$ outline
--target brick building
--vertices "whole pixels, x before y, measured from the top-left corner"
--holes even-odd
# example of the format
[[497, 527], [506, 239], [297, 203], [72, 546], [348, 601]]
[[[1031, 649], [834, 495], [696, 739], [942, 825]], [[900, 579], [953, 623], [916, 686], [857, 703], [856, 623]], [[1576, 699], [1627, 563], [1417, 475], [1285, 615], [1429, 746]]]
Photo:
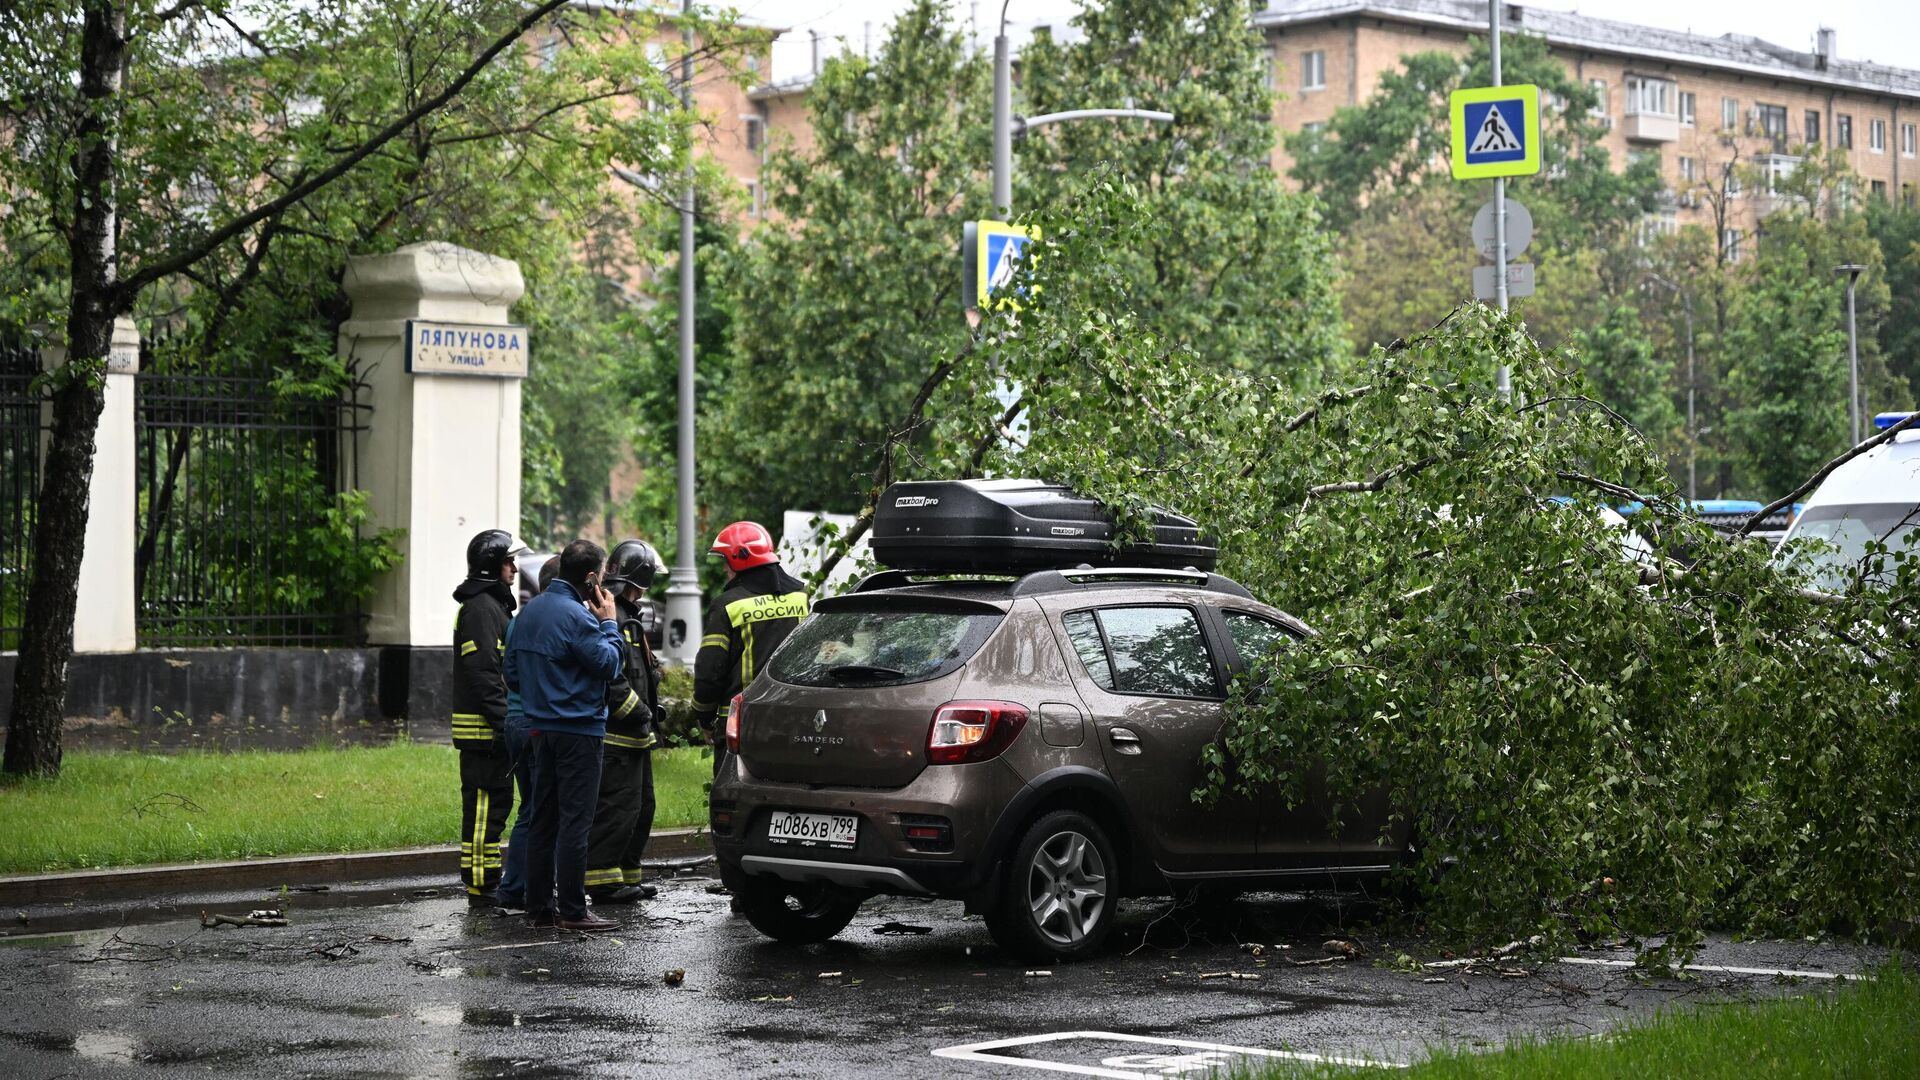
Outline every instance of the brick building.
[[[1837, 148], [1868, 189], [1863, 193], [1915, 202], [1920, 175], [1920, 71], [1841, 59], [1831, 30], [1819, 30], [1813, 51], [1801, 52], [1745, 35], [1704, 36], [1510, 4], [1502, 12], [1507, 30], [1542, 37], [1574, 77], [1601, 92], [1610, 157], [1623, 168], [1631, 156], [1656, 155], [1673, 197], [1652, 225], [1715, 224], [1706, 191], [1723, 189], [1730, 162], [1758, 169], [1766, 183], [1792, 172], [1809, 144]], [[1474, 0], [1274, 0], [1253, 18], [1268, 38], [1278, 99], [1274, 119], [1283, 133], [1326, 122], [1339, 107], [1361, 103], [1405, 54], [1436, 50], [1466, 53], [1470, 37], [1487, 35], [1488, 4]], [[1743, 234], [1773, 207], [1766, 190], [1747, 190], [1736, 171], [1722, 243], [1737, 259]], [[1275, 168], [1284, 171], [1291, 163], [1283, 147], [1275, 151]]]

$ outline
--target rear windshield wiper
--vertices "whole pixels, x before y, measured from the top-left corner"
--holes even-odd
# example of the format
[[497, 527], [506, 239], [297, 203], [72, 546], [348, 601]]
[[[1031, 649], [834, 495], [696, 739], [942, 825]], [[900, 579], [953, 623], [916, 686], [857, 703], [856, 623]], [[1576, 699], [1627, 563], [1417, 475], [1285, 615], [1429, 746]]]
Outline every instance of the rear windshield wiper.
[[870, 680], [899, 679], [906, 677], [904, 672], [898, 669], [882, 666], [859, 664], [849, 664], [828, 668], [826, 674], [837, 679], [866, 679]]

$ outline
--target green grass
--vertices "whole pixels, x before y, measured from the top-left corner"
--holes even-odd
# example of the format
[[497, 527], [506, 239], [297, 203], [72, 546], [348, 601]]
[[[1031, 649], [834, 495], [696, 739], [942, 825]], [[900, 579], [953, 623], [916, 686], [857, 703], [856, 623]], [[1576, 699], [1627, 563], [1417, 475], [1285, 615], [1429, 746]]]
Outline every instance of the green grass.
[[1837, 1077], [1920, 1076], [1920, 980], [1896, 962], [1883, 967], [1872, 982], [1851, 983], [1838, 991], [1775, 1000], [1733, 1002], [1666, 1011], [1654, 1018], [1626, 1025], [1598, 1038], [1569, 1038], [1519, 1042], [1490, 1053], [1445, 1048], [1409, 1070], [1310, 1068], [1283, 1062], [1253, 1076], [1261, 1078], [1392, 1076], [1423, 1080], [1502, 1078], [1683, 1077], [1687, 1080], [1752, 1080], [1757, 1077]]
[[[276, 752], [150, 754], [131, 752], [68, 754], [60, 778], [0, 785], [0, 874], [301, 854], [371, 851], [454, 843], [458, 837], [460, 808], [456, 751], [449, 747], [401, 743], [382, 747]], [[696, 750], [681, 749], [655, 753], [658, 829], [703, 823], [706, 815], [704, 784], [711, 776], [711, 763]]]

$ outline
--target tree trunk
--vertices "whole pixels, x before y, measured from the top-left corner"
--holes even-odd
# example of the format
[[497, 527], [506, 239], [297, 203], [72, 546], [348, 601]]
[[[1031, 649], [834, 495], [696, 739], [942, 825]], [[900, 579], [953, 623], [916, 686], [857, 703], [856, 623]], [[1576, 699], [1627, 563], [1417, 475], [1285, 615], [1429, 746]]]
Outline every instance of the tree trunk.
[[84, 547], [97, 427], [104, 403], [102, 373], [122, 300], [117, 281], [115, 162], [117, 101], [127, 52], [124, 12], [111, 0], [89, 0], [85, 8], [79, 84], [86, 111], [78, 127], [74, 159], [75, 209], [69, 241], [71, 292], [67, 331], [67, 371], [57, 380], [53, 400], [53, 425], [33, 536], [34, 559], [25, 612], [26, 631], [16, 667], [3, 769], [10, 774], [55, 775], [59, 772], [66, 668], [72, 653], [78, 582]]

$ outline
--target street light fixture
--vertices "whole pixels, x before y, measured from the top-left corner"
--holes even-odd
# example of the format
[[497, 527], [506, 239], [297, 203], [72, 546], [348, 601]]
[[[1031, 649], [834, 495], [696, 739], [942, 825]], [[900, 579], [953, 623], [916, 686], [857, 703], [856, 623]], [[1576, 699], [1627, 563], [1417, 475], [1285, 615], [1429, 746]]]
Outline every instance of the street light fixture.
[[1071, 110], [1030, 117], [1013, 117], [1011, 110], [1011, 72], [1010, 47], [1006, 32], [1007, 9], [1011, 0], [1004, 0], [994, 44], [992, 177], [993, 181], [993, 206], [995, 213], [1012, 218], [1011, 188], [1013, 172], [1012, 141], [1015, 136], [1047, 124], [1086, 119], [1140, 119], [1171, 124], [1175, 118], [1171, 112], [1128, 108], [1100, 108]]
[[1858, 276], [1868, 268], [1864, 264], [1848, 263], [1835, 268], [1836, 273], [1848, 274], [1846, 289], [1847, 304], [1850, 378], [1849, 387], [1849, 410], [1852, 445], [1857, 446], [1862, 438], [1855, 302], [1855, 288]]

